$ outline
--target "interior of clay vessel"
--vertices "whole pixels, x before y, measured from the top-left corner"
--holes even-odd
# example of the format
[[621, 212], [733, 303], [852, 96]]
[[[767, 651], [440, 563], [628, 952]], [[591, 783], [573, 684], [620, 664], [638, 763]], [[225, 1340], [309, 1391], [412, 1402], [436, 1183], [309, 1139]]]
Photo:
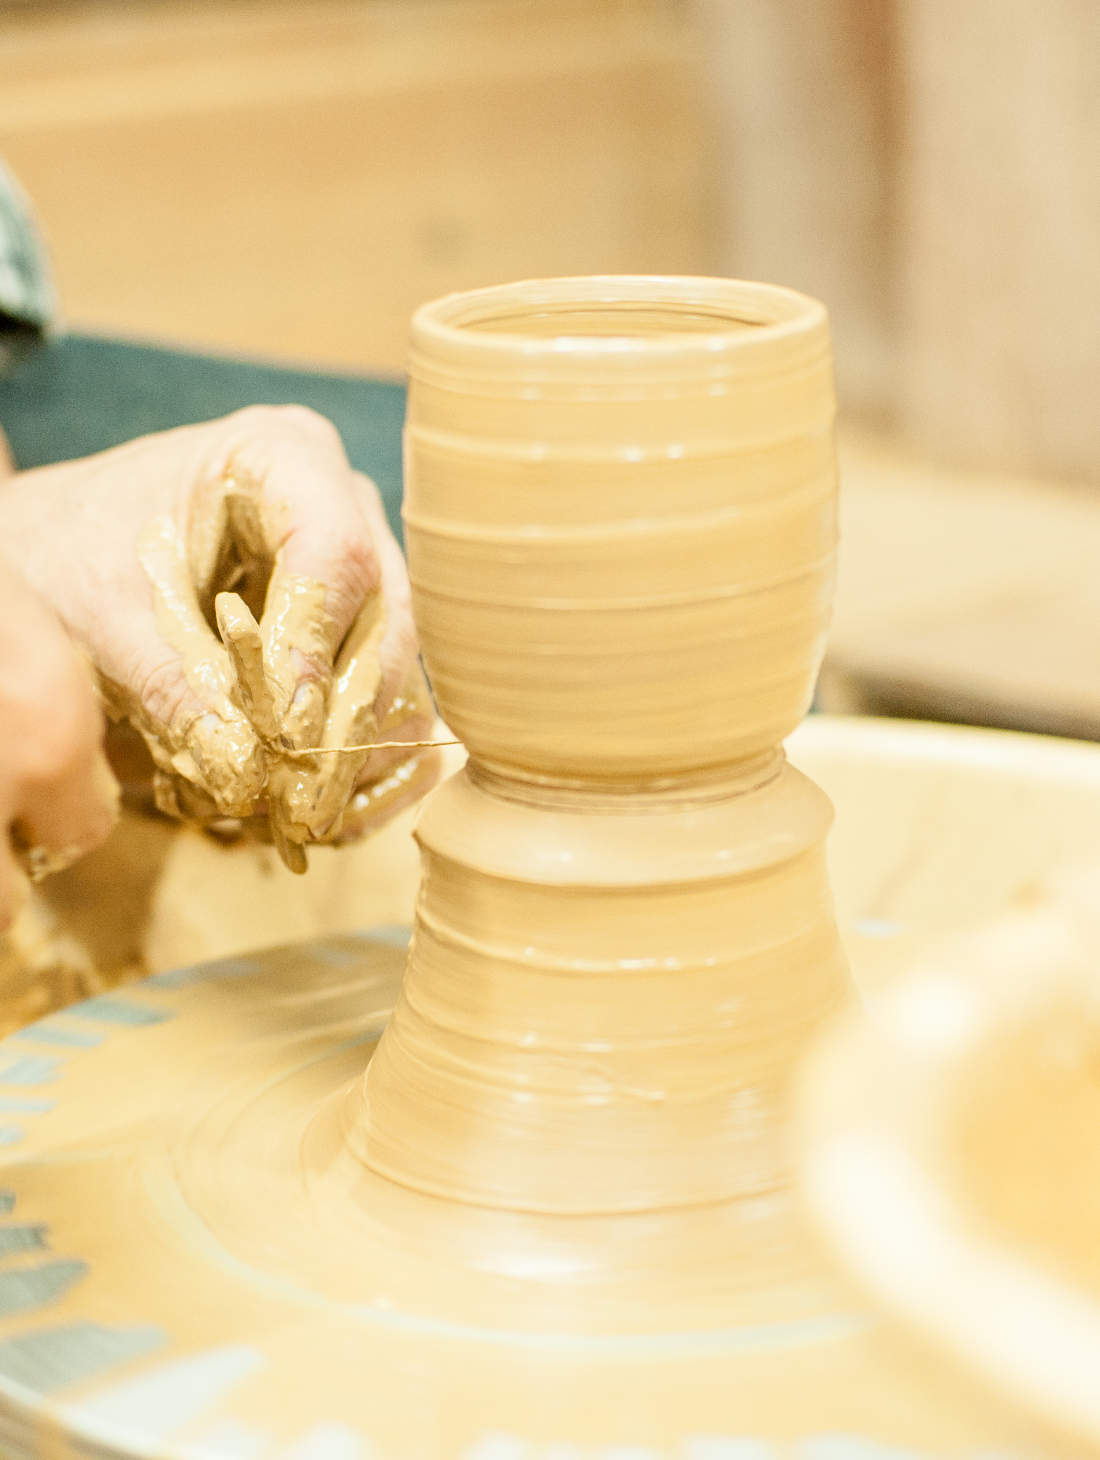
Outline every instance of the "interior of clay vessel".
[[631, 339], [651, 342], [664, 338], [712, 336], [711, 348], [721, 348], [723, 337], [761, 328], [780, 326], [817, 314], [817, 305], [792, 291], [768, 286], [747, 286], [736, 281], [694, 280], [690, 278], [642, 279], [628, 277], [536, 281], [449, 297], [430, 307], [434, 326], [482, 335], [525, 336], [531, 339], [594, 340]]
[[680, 306], [646, 307], [625, 301], [580, 308], [568, 305], [497, 314], [456, 322], [460, 328], [487, 333], [519, 334], [540, 337], [607, 336], [645, 339], [672, 334], [712, 333], [754, 328], [765, 324], [764, 320], [735, 318], [724, 312], [712, 312], [688, 305]]

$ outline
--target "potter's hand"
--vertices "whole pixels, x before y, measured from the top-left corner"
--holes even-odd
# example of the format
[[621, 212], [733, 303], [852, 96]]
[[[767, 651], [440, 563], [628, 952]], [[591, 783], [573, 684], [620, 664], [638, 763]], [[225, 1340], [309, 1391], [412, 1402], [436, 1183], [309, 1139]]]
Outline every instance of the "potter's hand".
[[104, 839], [117, 817], [118, 789], [102, 752], [103, 725], [90, 674], [56, 619], [16, 572], [0, 566], [0, 813], [6, 835], [0, 838], [0, 927], [6, 927], [15, 913], [21, 880], [15, 866], [16, 859], [32, 878], [63, 868]]
[[142, 732], [158, 767], [158, 800], [164, 807], [195, 819], [244, 818], [269, 810], [276, 842], [295, 870], [304, 870], [303, 843], [360, 835], [427, 788], [434, 776], [432, 757], [399, 750], [349, 756], [285, 757], [283, 753], [321, 745], [427, 739], [434, 714], [419, 672], [404, 563], [372, 483], [350, 470], [335, 428], [312, 412], [297, 407], [253, 407], [223, 420], [151, 436], [88, 459], [22, 473], [0, 485], [0, 553], [16, 560], [92, 659], [112, 712], [128, 717]]

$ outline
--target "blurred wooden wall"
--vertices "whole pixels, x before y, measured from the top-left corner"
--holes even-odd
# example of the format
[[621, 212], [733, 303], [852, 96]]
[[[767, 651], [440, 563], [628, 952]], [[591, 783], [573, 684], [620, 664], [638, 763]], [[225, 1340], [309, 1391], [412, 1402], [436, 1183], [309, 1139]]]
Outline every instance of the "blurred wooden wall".
[[899, 0], [899, 50], [906, 107], [898, 226], [902, 376], [899, 410], [911, 436], [937, 458], [1002, 465], [1082, 479], [1100, 478], [1100, 3], [1084, 0]]
[[715, 272], [787, 283], [823, 298], [831, 310], [841, 402], [851, 412], [894, 421], [917, 448], [940, 460], [1095, 480], [1100, 470], [1100, 5], [1093, 0], [135, 0], [0, 0], [0, 149], [35, 198], [53, 248], [64, 306], [74, 323], [253, 353], [400, 372], [408, 317], [418, 302], [451, 289], [539, 274], [606, 271]]
[[403, 369], [408, 318], [416, 304], [450, 290], [536, 275], [625, 271], [714, 271], [702, 97], [689, 22], [673, 0], [151, 0], [143, 4], [30, 4], [0, 6], [0, 152], [31, 193], [49, 239], [66, 316], [76, 325], [256, 354], [397, 373]]
[[722, 272], [778, 279], [823, 297], [831, 311], [841, 399], [851, 408], [892, 418], [913, 445], [932, 459], [1096, 481], [1100, 472], [1100, 8], [1096, 0], [695, 0], [719, 126], [719, 259]]
[[894, 0], [696, 0], [695, 10], [715, 123], [718, 256], [722, 273], [785, 283], [826, 301], [830, 312], [839, 393], [846, 408], [869, 415], [891, 411], [897, 391], [894, 181], [897, 162], [897, 113]]

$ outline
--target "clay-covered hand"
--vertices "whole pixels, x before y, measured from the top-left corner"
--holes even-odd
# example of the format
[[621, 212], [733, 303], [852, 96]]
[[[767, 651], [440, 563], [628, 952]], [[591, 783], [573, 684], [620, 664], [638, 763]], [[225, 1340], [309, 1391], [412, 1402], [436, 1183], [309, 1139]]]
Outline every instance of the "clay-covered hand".
[[53, 614], [16, 571], [0, 565], [0, 812], [5, 835], [0, 839], [0, 928], [7, 927], [16, 911], [22, 881], [15, 863], [33, 879], [69, 864], [104, 840], [117, 817], [118, 787], [103, 755], [103, 721], [90, 673]]
[[97, 456], [17, 474], [0, 484], [0, 554], [17, 563], [94, 663], [109, 709], [138, 726], [156, 762], [158, 805], [200, 821], [269, 814], [275, 842], [294, 870], [305, 870], [304, 844], [361, 836], [427, 789], [436, 776], [435, 751], [398, 750], [302, 756], [303, 749], [428, 739], [435, 714], [420, 672], [404, 562], [372, 482], [350, 469], [336, 430], [319, 415], [300, 407], [252, 407], [218, 421], [146, 437]]

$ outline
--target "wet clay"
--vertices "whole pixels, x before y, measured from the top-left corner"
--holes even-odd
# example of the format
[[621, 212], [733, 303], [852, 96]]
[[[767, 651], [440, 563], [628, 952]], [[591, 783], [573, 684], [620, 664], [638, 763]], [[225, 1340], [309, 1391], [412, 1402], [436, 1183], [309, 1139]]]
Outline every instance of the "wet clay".
[[[503, 1460], [719, 1460], [836, 1454], [835, 1437], [945, 1456], [1005, 1447], [1005, 1436], [912, 1386], [868, 1316], [851, 1307], [810, 1240], [795, 1194], [785, 1124], [792, 1072], [821, 1022], [852, 999], [823, 861], [831, 809], [823, 794], [785, 761], [780, 743], [807, 709], [828, 619], [836, 535], [830, 349], [823, 308], [788, 290], [717, 280], [609, 278], [536, 282], [448, 298], [414, 319], [406, 446], [408, 555], [421, 643], [443, 715], [468, 746], [470, 763], [425, 801], [416, 826], [424, 866], [409, 957], [370, 939], [317, 945], [167, 975], [128, 992], [130, 1025], [102, 1051], [72, 1058], [64, 1106], [43, 1115], [23, 1149], [15, 1197], [21, 1221], [51, 1220], [51, 1245], [88, 1265], [64, 1316], [124, 1329], [128, 1366], [31, 1399], [39, 1424], [101, 1451], [351, 1460], [368, 1455]], [[220, 610], [245, 687], [232, 705], [263, 697], [254, 629], [233, 602]], [[336, 677], [369, 660], [373, 622], [365, 621]], [[353, 708], [333, 734], [350, 737], [363, 727]], [[134, 1335], [164, 1334], [153, 1354]], [[64, 1147], [65, 1206], [55, 1201]]]
[[142, 732], [159, 770], [170, 773], [173, 788], [180, 778], [194, 788], [179, 810], [231, 816], [250, 816], [265, 787], [266, 765], [262, 745], [235, 693], [235, 682], [227, 651], [212, 637], [201, 614], [183, 537], [172, 518], [164, 516], [147, 526], [138, 545], [140, 561], [152, 585], [157, 624], [162, 640], [181, 656], [183, 678], [192, 694], [166, 725], [154, 725], [134, 695], [122, 707]]
[[[267, 503], [257, 484], [231, 466], [223, 478], [199, 492], [185, 533], [171, 516], [151, 522], [138, 544], [139, 558], [152, 586], [158, 627], [164, 642], [179, 654], [187, 693], [166, 725], [154, 724], [143, 704], [113, 685], [105, 687], [109, 702], [140, 729], [157, 767], [157, 805], [169, 814], [201, 821], [250, 818], [266, 806], [272, 840], [292, 871], [306, 870], [305, 844], [340, 839], [345, 834], [342, 815], [369, 754], [379, 729], [374, 707], [382, 677], [379, 648], [387, 622], [381, 589], [369, 596], [341, 645], [325, 607], [326, 585], [283, 569], [281, 548], [271, 552], [285, 508]], [[421, 710], [428, 692], [417, 668], [399, 699]], [[303, 754], [314, 747], [327, 753], [315, 758]]]
[[[414, 319], [406, 447], [409, 472], [404, 512], [415, 611], [438, 703], [469, 749], [469, 767], [427, 802], [416, 827], [425, 865], [404, 992], [365, 1079], [350, 1142], [371, 1171], [433, 1198], [564, 1217], [688, 1209], [781, 1189], [786, 1181], [781, 1142], [783, 1092], [807, 1034], [849, 994], [822, 861], [829, 805], [784, 762], [779, 743], [805, 713], [824, 636], [836, 538], [831, 380], [824, 312], [798, 295], [743, 287], [670, 282], [591, 279], [456, 296]], [[653, 1321], [679, 1283], [655, 1261], [646, 1300]]]

